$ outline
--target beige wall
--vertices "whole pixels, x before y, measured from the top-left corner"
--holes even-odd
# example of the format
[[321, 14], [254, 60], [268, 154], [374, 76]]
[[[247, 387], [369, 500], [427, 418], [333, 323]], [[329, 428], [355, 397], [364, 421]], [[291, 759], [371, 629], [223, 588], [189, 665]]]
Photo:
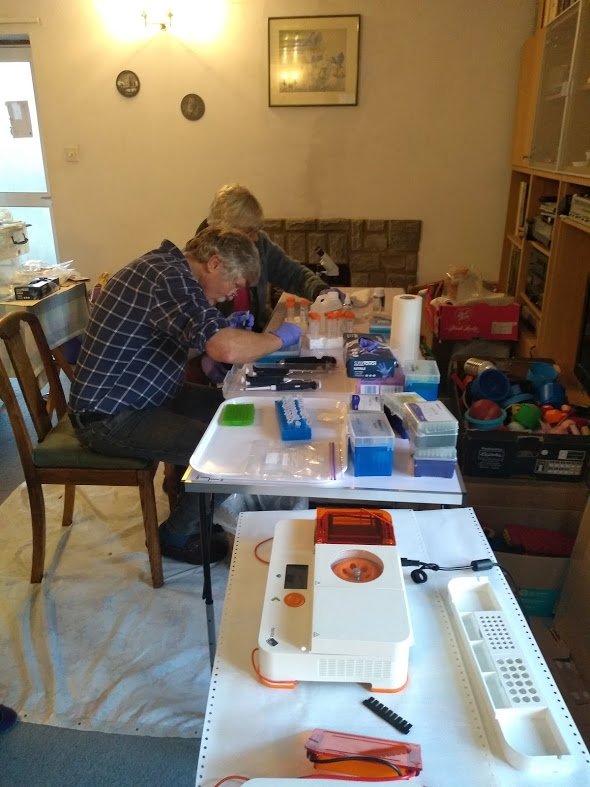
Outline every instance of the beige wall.
[[[179, 15], [171, 33], [132, 31], [122, 9], [134, 5], [127, 0], [0, 0], [0, 17], [40, 17], [41, 24], [1, 24], [0, 34], [22, 32], [30, 34], [40, 116], [61, 259], [75, 259], [77, 268], [94, 279], [102, 269], [112, 272], [166, 236], [182, 245], [205, 215], [214, 190], [226, 181], [240, 181], [257, 193], [268, 217], [369, 218], [423, 219], [423, 230], [418, 279], [423, 281], [442, 276], [451, 265], [474, 265], [487, 279], [497, 276], [509, 172], [509, 155], [520, 47], [534, 27], [537, 0], [249, 0], [209, 0], [204, 5], [226, 6], [225, 21], [217, 38], [208, 44], [192, 40]], [[361, 13], [359, 104], [355, 107], [271, 108], [267, 107], [267, 17], [340, 13]], [[185, 120], [178, 109], [182, 96], [191, 91], [201, 95], [207, 105], [204, 117], [195, 123]], [[113, 86], [118, 71], [132, 68], [141, 80], [141, 92], [133, 99], [122, 98]], [[63, 148], [79, 144], [80, 163], [66, 163]], [[169, 0], [179, 10], [188, 0]], [[114, 22], [120, 25], [116, 37], [108, 29]]]

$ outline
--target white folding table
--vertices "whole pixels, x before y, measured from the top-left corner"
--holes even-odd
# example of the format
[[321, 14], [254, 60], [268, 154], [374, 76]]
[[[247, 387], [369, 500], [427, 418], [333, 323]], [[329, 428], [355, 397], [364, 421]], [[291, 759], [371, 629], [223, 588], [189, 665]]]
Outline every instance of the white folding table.
[[[415, 584], [404, 569], [409, 608], [415, 640], [410, 652], [408, 685], [396, 694], [376, 694], [377, 699], [414, 725], [405, 737], [361, 704], [371, 693], [366, 686], [354, 683], [299, 682], [293, 690], [269, 688], [260, 683], [251, 665], [252, 653], [257, 644], [267, 568], [253, 553], [258, 544], [272, 536], [276, 522], [282, 519], [314, 520], [316, 511], [243, 513], [240, 515], [211, 682], [196, 778], [198, 787], [211, 787], [232, 774], [268, 779], [269, 787], [286, 779], [316, 774], [318, 780], [322, 776], [306, 758], [304, 743], [314, 728], [417, 743], [421, 748], [423, 771], [408, 784], [442, 787], [485, 787], [590, 785], [590, 756], [505, 578], [497, 566], [486, 572], [458, 571], [429, 571], [426, 584]], [[525, 753], [525, 767], [512, 766], [491, 731], [482, 700], [461, 648], [461, 638], [453, 616], [453, 605], [448, 590], [450, 579], [487, 584], [495, 592], [514, 645], [524, 657], [529, 678], [555, 724], [554, 736], [562, 739], [567, 756], [543, 761], [544, 749], [552, 750], [551, 742], [535, 735], [534, 714], [530, 714], [531, 733], [512, 742]], [[390, 509], [400, 556], [448, 566], [467, 565], [474, 559], [495, 558], [471, 508], [422, 511]], [[269, 543], [257, 548], [259, 557], [270, 557]]]
[[[223, 403], [210, 423], [183, 478], [187, 492], [200, 494], [201, 531], [204, 559], [203, 567], [204, 583], [203, 595], [207, 608], [208, 633], [211, 663], [214, 657], [216, 636], [208, 550], [211, 530], [212, 498], [213, 493], [303, 496], [318, 500], [339, 502], [346, 501], [354, 505], [392, 503], [462, 506], [465, 490], [458, 468], [451, 479], [436, 477], [415, 477], [412, 472], [409, 441], [396, 439], [394, 453], [394, 470], [391, 476], [355, 477], [350, 466], [338, 478], [322, 481], [278, 476], [273, 479], [262, 480], [248, 463], [249, 446], [279, 439], [279, 429], [272, 410], [275, 397], [239, 397]], [[228, 403], [255, 403], [258, 419], [252, 427], [225, 427], [220, 422], [221, 414]], [[313, 413], [335, 408], [339, 401], [336, 397], [315, 397], [305, 401]], [[317, 436], [329, 441], [335, 439], [329, 424], [318, 429]]]
[[[237, 428], [232, 431], [219, 425], [222, 404], [197, 447], [200, 462], [191, 464], [183, 478], [187, 491], [200, 494], [201, 526], [204, 560], [204, 597], [207, 608], [210, 656], [213, 663], [216, 635], [208, 553], [208, 547], [211, 531], [212, 493], [232, 493], [304, 497], [327, 501], [346, 501], [355, 504], [420, 504], [460, 506], [464, 501], [465, 490], [458, 466], [452, 478], [418, 477], [413, 476], [409, 441], [396, 438], [393, 474], [386, 477], [355, 477], [350, 468], [338, 480], [327, 483], [287, 477], [263, 480], [253, 472], [253, 466], [243, 460], [250, 450], [250, 442], [278, 439], [279, 433], [273, 416], [244, 431]], [[348, 406], [357, 381], [347, 376], [341, 350], [305, 352], [311, 355], [330, 355], [336, 358], [336, 368], [331, 371], [312, 375], [320, 380], [322, 386], [317, 392], [302, 392], [302, 397], [314, 411], [320, 408], [326, 410], [338, 404]], [[245, 395], [233, 388], [231, 384], [224, 386], [225, 395], [232, 397], [227, 401], [254, 403], [257, 408], [272, 408], [274, 399], [281, 398], [281, 392], [272, 397], [266, 392], [249, 392]], [[372, 305], [355, 310], [357, 316], [355, 330], [368, 331]], [[270, 329], [284, 320], [287, 294], [283, 294], [269, 322]], [[404, 293], [400, 288], [386, 288], [384, 312], [391, 315], [394, 296]], [[335, 437], [326, 427], [319, 434], [330, 441]], [[343, 288], [351, 294], [355, 288]]]

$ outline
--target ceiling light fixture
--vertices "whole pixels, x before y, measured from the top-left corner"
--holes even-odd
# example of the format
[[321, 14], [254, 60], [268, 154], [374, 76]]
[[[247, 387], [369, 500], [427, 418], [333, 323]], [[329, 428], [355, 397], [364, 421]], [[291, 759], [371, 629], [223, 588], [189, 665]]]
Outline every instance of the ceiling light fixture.
[[173, 12], [169, 9], [165, 14], [167, 21], [152, 21], [148, 16], [148, 12], [144, 10], [141, 15], [143, 17], [145, 26], [146, 28], [151, 25], [155, 25], [159, 27], [160, 31], [164, 32], [169, 30], [172, 28], [172, 24]]

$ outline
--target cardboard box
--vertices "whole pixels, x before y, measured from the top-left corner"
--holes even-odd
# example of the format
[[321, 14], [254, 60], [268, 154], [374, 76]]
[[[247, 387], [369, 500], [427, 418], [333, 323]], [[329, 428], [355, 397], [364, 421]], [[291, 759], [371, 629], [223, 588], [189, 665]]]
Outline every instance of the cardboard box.
[[590, 687], [590, 525], [590, 505], [587, 505], [582, 515], [570, 564], [570, 568], [563, 589], [555, 620], [555, 626], [560, 635], [567, 643], [571, 650], [572, 657], [586, 683]]
[[545, 618], [531, 618], [528, 622], [533, 634], [576, 725], [587, 746], [590, 742], [590, 687], [580, 670], [580, 664], [576, 659], [570, 648], [569, 643], [562, 638], [557, 630], [557, 616], [553, 621], [549, 621]]
[[430, 295], [425, 295], [424, 310], [425, 319], [430, 323], [434, 335], [440, 340], [468, 340], [477, 339], [513, 341], [518, 339], [518, 333], [520, 310], [520, 305], [515, 303], [504, 305], [500, 305], [485, 303], [477, 303], [465, 305], [450, 305], [432, 306]]
[[[569, 558], [520, 554], [495, 550], [496, 561], [509, 572], [512, 578], [518, 587], [519, 602], [528, 616], [549, 617], [554, 614], [569, 565]], [[476, 506], [474, 510], [482, 527], [493, 543], [494, 536], [499, 536], [508, 525], [532, 526], [550, 531], [556, 531], [574, 535], [580, 516], [578, 511], [517, 508], [510, 505], [506, 507], [494, 506]], [[512, 588], [516, 595], [516, 589]]]
[[[466, 496], [465, 505], [474, 507], [478, 516], [497, 511], [496, 518], [487, 523], [500, 522], [499, 515], [502, 511], [502, 526], [508, 521], [529, 524], [539, 527], [556, 527], [575, 536], [577, 532], [588, 498], [589, 491], [586, 483], [566, 484], [538, 480], [513, 478], [509, 479], [465, 478]], [[515, 517], [505, 518], [506, 506]], [[555, 524], [557, 516], [560, 524]]]
[[[587, 480], [590, 463], [590, 436], [549, 434], [538, 432], [513, 432], [505, 430], [482, 430], [471, 427], [463, 417], [465, 409], [460, 388], [455, 384], [453, 392], [453, 408], [461, 424], [457, 445], [459, 466], [465, 475], [497, 478], [532, 477], [544, 480], [569, 482]], [[511, 378], [518, 379], [525, 377], [529, 365], [539, 359], [491, 358], [497, 368], [507, 373]], [[464, 357], [455, 357], [449, 368], [450, 377], [457, 380], [463, 379]]]
[[525, 555], [499, 551], [494, 553], [499, 564], [508, 571], [513, 578], [518, 588], [518, 594], [520, 602], [527, 615], [546, 617], [554, 614], [569, 563], [569, 559], [540, 556]]

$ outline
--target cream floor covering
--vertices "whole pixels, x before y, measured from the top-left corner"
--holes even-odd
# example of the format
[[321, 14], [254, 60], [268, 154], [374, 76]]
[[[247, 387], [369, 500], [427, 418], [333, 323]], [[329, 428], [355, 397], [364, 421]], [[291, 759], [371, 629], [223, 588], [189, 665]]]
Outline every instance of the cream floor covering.
[[[46, 574], [41, 585], [30, 585], [31, 529], [26, 489], [23, 483], [0, 507], [0, 702], [13, 707], [24, 721], [83, 730], [158, 736], [197, 737], [201, 735], [210, 677], [205, 607], [202, 597], [202, 569], [164, 559], [165, 585], [157, 590], [152, 589], [137, 490], [133, 488], [77, 487], [74, 523], [71, 528], [61, 528], [62, 486], [46, 486], [47, 530]], [[225, 563], [212, 567], [216, 623], [220, 618], [229, 568]], [[158, 512], [162, 520], [169, 510], [158, 476], [156, 482]]]

